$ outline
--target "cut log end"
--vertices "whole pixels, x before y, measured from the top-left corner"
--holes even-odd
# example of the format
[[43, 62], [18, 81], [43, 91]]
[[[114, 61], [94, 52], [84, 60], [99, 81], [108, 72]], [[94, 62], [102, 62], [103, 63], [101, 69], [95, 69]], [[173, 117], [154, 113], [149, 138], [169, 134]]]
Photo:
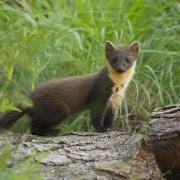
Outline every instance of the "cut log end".
[[151, 120], [148, 127], [148, 133], [147, 142], [149, 143], [149, 147], [151, 147], [156, 159], [157, 163], [159, 166], [161, 170], [164, 177], [168, 179], [180, 179], [180, 105], [174, 105], [172, 106], [168, 106], [154, 110], [151, 116]]

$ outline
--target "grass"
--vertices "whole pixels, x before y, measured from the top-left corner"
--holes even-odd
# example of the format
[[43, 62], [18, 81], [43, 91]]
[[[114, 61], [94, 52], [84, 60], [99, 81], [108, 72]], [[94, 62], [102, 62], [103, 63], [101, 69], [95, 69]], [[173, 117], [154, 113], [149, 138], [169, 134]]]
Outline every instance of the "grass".
[[[106, 64], [103, 49], [104, 41], [109, 40], [118, 44], [128, 44], [135, 40], [140, 41], [141, 47], [141, 55], [138, 61], [136, 73], [135, 77], [128, 90], [126, 98], [118, 115], [118, 125], [127, 130], [132, 130], [130, 122], [139, 121], [145, 124], [149, 119], [149, 114], [154, 108], [170, 104], [175, 104], [180, 102], [180, 73], [179, 69], [180, 65], [179, 56], [180, 38], [179, 34], [180, 28], [179, 18], [180, 10], [180, 3], [175, 0], [159, 0], [155, 1], [149, 0], [106, 0], [102, 1], [88, 0], [65, 0], [61, 1], [55, 0], [32, 0], [28, 1], [22, 0], [10, 1], [0, 1], [0, 100], [0, 111], [2, 112], [13, 107], [13, 103], [19, 101], [26, 102], [24, 95], [38, 84], [46, 80], [61, 76], [66, 76], [79, 75], [96, 71], [100, 69]], [[83, 129], [88, 130], [92, 130], [87, 111], [70, 119], [60, 127], [60, 131], [64, 132]], [[17, 124], [15, 130], [24, 129], [22, 123]]]
[[[5, 180], [3, 179], [10, 180], [29, 180], [33, 179], [38, 180], [42, 180], [43, 178], [42, 174], [39, 173], [39, 167], [40, 167], [39, 163], [35, 162], [36, 161], [32, 159], [35, 157], [31, 157], [24, 159], [26, 160], [16, 160], [11, 157], [11, 154], [10, 145], [6, 145], [0, 152], [0, 161], [1, 159], [0, 168], [0, 180]], [[17, 157], [17, 154], [16, 155]]]

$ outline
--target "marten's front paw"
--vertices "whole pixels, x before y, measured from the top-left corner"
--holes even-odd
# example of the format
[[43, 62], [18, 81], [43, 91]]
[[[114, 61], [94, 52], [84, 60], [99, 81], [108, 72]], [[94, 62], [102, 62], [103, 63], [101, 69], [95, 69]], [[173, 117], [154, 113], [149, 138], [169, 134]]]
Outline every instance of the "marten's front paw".
[[118, 128], [107, 128], [107, 132], [116, 131], [120, 131], [120, 129]]
[[100, 126], [97, 130], [97, 132], [107, 132], [107, 128], [103, 126]]

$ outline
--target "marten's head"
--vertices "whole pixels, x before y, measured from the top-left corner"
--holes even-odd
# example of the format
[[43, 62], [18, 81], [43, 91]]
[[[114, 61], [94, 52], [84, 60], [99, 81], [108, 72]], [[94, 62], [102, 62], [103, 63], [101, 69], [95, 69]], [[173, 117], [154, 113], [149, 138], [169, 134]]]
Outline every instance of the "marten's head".
[[137, 57], [139, 56], [140, 50], [139, 42], [136, 41], [134, 42], [130, 45], [115, 45], [110, 42], [111, 41], [106, 41], [105, 46], [105, 53], [106, 59], [107, 59], [109, 64], [115, 72], [119, 73], [123, 73], [125, 72], [135, 64], [136, 62]]

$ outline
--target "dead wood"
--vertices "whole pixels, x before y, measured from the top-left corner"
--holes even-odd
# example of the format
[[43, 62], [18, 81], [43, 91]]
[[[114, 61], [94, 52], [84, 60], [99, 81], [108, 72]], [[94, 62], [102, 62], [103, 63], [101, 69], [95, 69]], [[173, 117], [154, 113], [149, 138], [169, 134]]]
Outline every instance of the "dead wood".
[[147, 140], [148, 145], [152, 150], [158, 164], [165, 178], [170, 179], [180, 179], [180, 105], [175, 105], [171, 106], [168, 106], [161, 108], [156, 109], [152, 112], [151, 116], [151, 120], [148, 127], [147, 132], [148, 135]]
[[4, 144], [10, 143], [12, 148], [11, 159], [14, 161], [20, 160], [35, 154], [35, 160], [41, 163], [40, 169], [44, 177], [49, 180], [60, 179], [92, 179], [101, 179], [105, 180], [114, 179], [161, 179], [161, 174], [156, 164], [152, 153], [141, 147], [143, 140], [142, 134], [131, 134], [114, 131], [115, 132], [101, 133], [74, 133], [60, 137], [42, 137], [27, 135], [22, 136], [9, 133], [0, 133], [0, 143], [2, 148]]
[[180, 105], [175, 105], [157, 109], [152, 112], [151, 119], [147, 129], [147, 134], [145, 137], [140, 134], [132, 134], [116, 131], [104, 133], [91, 133], [79, 132], [57, 137], [43, 137], [28, 135], [20, 135], [7, 132], [0, 132], [0, 151], [7, 144], [11, 144], [11, 153], [10, 160], [14, 162], [24, 159], [33, 155], [34, 159], [40, 163], [40, 170], [45, 179], [51, 180], [58, 179], [98, 179], [102, 180], [117, 179], [144, 179], [142, 180], [150, 179], [157, 180], [165, 178], [166, 179], [180, 179]]

